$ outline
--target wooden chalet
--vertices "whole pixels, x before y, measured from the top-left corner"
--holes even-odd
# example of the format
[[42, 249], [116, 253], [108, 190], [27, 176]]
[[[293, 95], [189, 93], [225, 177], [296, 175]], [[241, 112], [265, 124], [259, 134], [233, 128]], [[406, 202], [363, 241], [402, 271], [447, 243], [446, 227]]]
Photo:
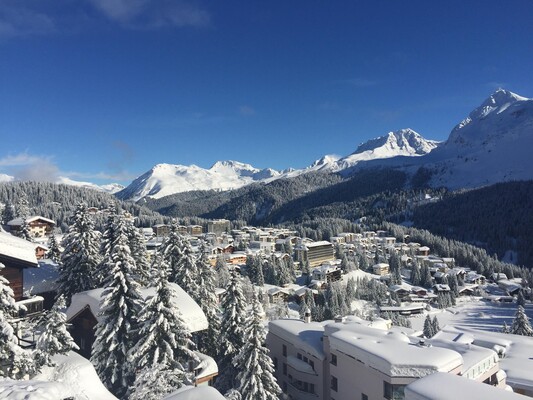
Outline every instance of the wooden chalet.
[[23, 239], [18, 238], [0, 229], [0, 261], [5, 267], [0, 271], [0, 275], [7, 279], [11, 288], [14, 293], [15, 300], [19, 301], [23, 299], [23, 290], [24, 276], [23, 271], [27, 268], [34, 268], [38, 267], [34, 244]]
[[[54, 228], [56, 224], [53, 220], [40, 216], [31, 216], [26, 218], [26, 222], [29, 228], [30, 234], [34, 237], [43, 237], [48, 236], [52, 233]], [[23, 218], [15, 218], [7, 223], [12, 234], [17, 235], [20, 231], [22, 227], [23, 223]]]

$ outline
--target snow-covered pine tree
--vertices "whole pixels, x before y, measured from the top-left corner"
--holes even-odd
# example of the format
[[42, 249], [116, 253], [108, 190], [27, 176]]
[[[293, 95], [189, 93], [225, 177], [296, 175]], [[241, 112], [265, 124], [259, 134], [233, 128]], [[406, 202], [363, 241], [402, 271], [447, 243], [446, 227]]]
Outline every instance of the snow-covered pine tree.
[[218, 351], [220, 337], [221, 323], [219, 314], [218, 299], [215, 292], [216, 286], [216, 274], [207, 257], [207, 247], [203, 241], [200, 247], [200, 255], [197, 262], [197, 268], [199, 272], [199, 304], [207, 318], [208, 324], [208, 329], [198, 333], [198, 340], [199, 350], [204, 353], [209, 355], [214, 358], [218, 358]]
[[273, 374], [274, 368], [273, 363], [268, 354], [269, 350], [264, 345], [265, 336], [263, 320], [263, 309], [255, 293], [252, 300], [252, 313], [246, 322], [246, 326], [244, 332], [244, 346], [239, 353], [237, 353], [233, 360], [233, 365], [238, 373], [236, 379], [237, 382], [236, 389], [241, 395], [243, 400], [277, 400], [281, 390]]
[[147, 253], [145, 239], [141, 230], [135, 227], [131, 218], [127, 222], [130, 250], [137, 269], [136, 273], [138, 277], [138, 281], [141, 285], [146, 286], [150, 283], [152, 272]]
[[70, 221], [69, 230], [63, 241], [64, 250], [61, 259], [59, 271], [59, 286], [58, 293], [64, 295], [67, 305], [69, 305], [73, 294], [92, 289], [96, 287], [94, 279], [96, 269], [100, 262], [99, 245], [100, 236], [98, 232], [94, 230], [94, 224], [89, 214], [85, 203], [79, 203]]
[[139, 372], [135, 380], [129, 396], [129, 400], [159, 400], [164, 398], [184, 385], [186, 377], [181, 369], [170, 368], [167, 364], [157, 364], [152, 367], [147, 367]]
[[518, 335], [527, 336], [533, 336], [533, 329], [523, 307], [519, 305], [516, 312], [513, 322], [510, 329], [510, 333]]
[[217, 388], [223, 393], [233, 387], [236, 374], [232, 361], [235, 356], [242, 348], [244, 344], [244, 329], [246, 318], [246, 302], [242, 291], [241, 278], [234, 269], [231, 273], [230, 282], [221, 300], [221, 306], [223, 310], [223, 314], [221, 322], [221, 330], [219, 352], [220, 350], [219, 365], [219, 370], [221, 373], [216, 383]]
[[114, 244], [116, 240], [117, 234], [115, 230], [117, 225], [117, 220], [121, 213], [117, 203], [112, 203], [108, 205], [107, 210], [106, 209], [107, 214], [100, 242], [100, 263], [94, 272], [93, 278], [95, 287], [103, 287], [108, 286], [112, 278], [109, 274], [109, 270], [105, 266], [109, 265]]
[[26, 195], [23, 191], [20, 196], [18, 198], [15, 208], [15, 213], [17, 218], [25, 219], [29, 216], [30, 212], [29, 207], [29, 203]]
[[51, 357], [57, 354], [67, 354], [70, 350], [78, 348], [67, 329], [67, 319], [66, 315], [63, 311], [66, 307], [65, 297], [60, 296], [56, 301], [52, 309], [47, 315], [45, 322], [43, 331], [36, 342], [36, 357], [39, 367], [45, 365], [53, 365]]
[[138, 316], [141, 325], [138, 336], [138, 340], [131, 349], [129, 355], [130, 362], [135, 370], [151, 369], [159, 365], [165, 365], [174, 370], [181, 370], [181, 375], [185, 375], [185, 371], [189, 360], [198, 360], [193, 350], [195, 346], [191, 339], [191, 334], [176, 307], [174, 290], [168, 281], [167, 269], [164, 264], [159, 266], [154, 296], [148, 299]]
[[170, 267], [175, 274], [168, 280], [179, 284], [195, 301], [199, 302], [200, 293], [199, 280], [199, 274], [196, 257], [190, 242], [188, 238], [184, 237], [182, 240], [183, 247], [182, 245], [181, 257], [176, 265]]
[[416, 263], [412, 265], [411, 272], [411, 276], [410, 278], [412, 285], [417, 286], [421, 285], [421, 274], [420, 267]]
[[113, 244], [111, 254], [105, 266], [111, 277], [108, 286], [104, 289], [100, 306], [99, 320], [96, 326], [91, 360], [101, 380], [112, 393], [119, 397], [124, 396], [135, 378], [134, 370], [135, 366], [130, 363], [128, 357], [130, 351], [139, 339], [138, 333], [139, 329], [138, 315], [143, 303], [143, 299], [139, 290], [139, 284], [135, 281], [134, 274], [135, 266], [130, 252], [126, 226], [123, 218], [119, 216], [115, 227], [116, 238]]
[[2, 215], [1, 220], [3, 224], [7, 224], [7, 223], [15, 218], [15, 215], [14, 208], [11, 202], [7, 201], [6, 200], [4, 207], [2, 211]]
[[20, 229], [18, 233], [18, 237], [28, 241], [33, 242], [34, 240], [30, 230], [30, 227], [25, 217], [23, 217], [22, 222]]
[[440, 330], [440, 326], [436, 315], [435, 315], [432, 321], [432, 327], [433, 335], [437, 334]]
[[[35, 370], [35, 365], [28, 352], [20, 347], [11, 321], [18, 316], [19, 308], [15, 302], [13, 290], [11, 288], [7, 280], [0, 274], [0, 358], [2, 365], [0, 369], [0, 377], [5, 377], [13, 379], [20, 379], [29, 372]], [[1, 262], [0, 264], [0, 271], [5, 267]]]
[[503, 333], [509, 334], [510, 332], [510, 328], [508, 326], [506, 321], [504, 321], [501, 331]]
[[522, 289], [520, 290], [519, 291], [517, 297], [517, 305], [519, 305], [523, 307], [525, 307], [526, 303], [526, 299], [524, 294], [524, 290]]
[[424, 337], [429, 338], [433, 337], [435, 333], [433, 329], [433, 324], [430, 316], [431, 315], [427, 314], [424, 322], [423, 331]]
[[61, 259], [61, 252], [55, 234], [52, 233], [49, 238], [48, 243], [48, 247], [47, 258], [57, 263], [59, 263]]
[[352, 301], [356, 300], [356, 293], [357, 289], [355, 279], [352, 277], [350, 277], [347, 282], [345, 290], [346, 296], [346, 300], [349, 305]]

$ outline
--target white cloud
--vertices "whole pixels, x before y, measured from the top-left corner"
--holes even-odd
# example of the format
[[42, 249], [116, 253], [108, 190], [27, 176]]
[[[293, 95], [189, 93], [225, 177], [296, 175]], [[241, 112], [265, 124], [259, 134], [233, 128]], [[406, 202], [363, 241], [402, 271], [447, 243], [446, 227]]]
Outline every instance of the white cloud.
[[210, 25], [211, 19], [210, 14], [204, 9], [190, 2], [178, 0], [88, 0], [92, 5], [109, 19], [117, 22], [124, 26], [139, 29], [154, 29], [168, 27], [205, 27]]
[[40, 181], [55, 182], [58, 178], [59, 169], [58, 168], [49, 156], [32, 155], [26, 152], [7, 156], [0, 159], [0, 167], [7, 168], [8, 172], [13, 176], [15, 180], [30, 181]]
[[20, 1], [0, 0], [0, 38], [4, 38], [20, 36], [48, 34], [56, 30], [55, 20], [44, 12], [35, 8], [31, 8], [27, 6]]
[[250, 106], [246, 105], [243, 105], [239, 107], [239, 113], [244, 116], [251, 116], [256, 115], [256, 110]]
[[9, 182], [13, 181], [14, 179], [14, 177], [9, 175], [0, 173], [0, 183]]

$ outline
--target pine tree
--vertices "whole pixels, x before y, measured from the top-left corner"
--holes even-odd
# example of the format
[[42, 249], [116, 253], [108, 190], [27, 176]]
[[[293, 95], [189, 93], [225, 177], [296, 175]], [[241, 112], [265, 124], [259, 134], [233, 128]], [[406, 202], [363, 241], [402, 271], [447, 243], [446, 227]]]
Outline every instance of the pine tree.
[[65, 298], [60, 296], [46, 317], [43, 331], [36, 342], [36, 350], [39, 366], [44, 365], [53, 365], [51, 357], [57, 354], [67, 354], [70, 350], [78, 348], [67, 329], [67, 319], [66, 315], [63, 311], [66, 307]]
[[411, 271], [411, 276], [410, 278], [412, 285], [416, 286], [420, 286], [421, 284], [421, 275], [419, 266], [417, 264], [413, 264]]
[[93, 280], [95, 287], [105, 287], [109, 285], [112, 279], [106, 266], [110, 264], [113, 250], [114, 243], [116, 242], [117, 235], [116, 228], [118, 219], [120, 215], [120, 211], [118, 205], [114, 203], [107, 206], [107, 215], [100, 241], [100, 264], [94, 269], [93, 276]]
[[77, 207], [75, 213], [71, 218], [71, 224], [63, 242], [64, 249], [59, 270], [59, 294], [64, 295], [68, 306], [69, 305], [73, 294], [92, 289], [96, 287], [94, 278], [96, 269], [100, 262], [99, 247], [99, 235], [94, 229], [93, 222], [87, 211], [87, 207], [84, 203], [80, 203]]
[[[19, 308], [15, 301], [13, 291], [10, 287], [7, 280], [0, 274], [0, 358], [3, 368], [0, 368], [0, 377], [5, 377], [13, 379], [19, 379], [25, 376], [29, 372], [34, 370], [35, 366], [30, 354], [19, 346], [14, 327], [11, 323], [12, 319], [18, 316]], [[4, 268], [4, 264], [0, 263], [0, 271]]]
[[510, 333], [510, 329], [507, 324], [505, 320], [504, 323], [502, 327], [501, 332], [504, 333], [508, 334]]
[[128, 361], [129, 352], [139, 340], [138, 334], [139, 324], [138, 319], [139, 311], [143, 303], [138, 283], [134, 279], [135, 266], [130, 252], [126, 226], [122, 218], [117, 218], [117, 223], [115, 227], [116, 237], [112, 247], [112, 252], [105, 267], [109, 271], [111, 279], [102, 294], [100, 318], [95, 328], [95, 338], [91, 360], [100, 378], [107, 388], [118, 397], [122, 397], [133, 383], [134, 377], [134, 367]]
[[268, 354], [268, 349], [263, 345], [265, 338], [264, 327], [262, 317], [264, 313], [255, 293], [252, 300], [252, 313], [250, 317], [246, 322], [246, 326], [244, 332], [244, 346], [238, 354], [233, 358], [233, 365], [238, 372], [236, 389], [241, 395], [243, 400], [277, 400], [282, 391], [277, 383], [273, 374], [274, 368], [272, 361]]
[[20, 229], [18, 233], [18, 237], [28, 241], [33, 242], [34, 240], [30, 230], [30, 227], [25, 217], [23, 217], [22, 222]]
[[135, 262], [137, 279], [142, 286], [146, 286], [150, 283], [153, 272], [150, 265], [146, 247], [146, 242], [143, 234], [140, 229], [136, 228], [133, 223], [133, 220], [129, 219], [127, 224], [129, 243], [131, 254]]
[[523, 307], [519, 305], [516, 312], [513, 322], [510, 329], [510, 333], [518, 335], [527, 336], [533, 336], [533, 329]]
[[434, 335], [440, 331], [440, 326], [436, 315], [435, 315], [432, 321], [432, 325], [433, 335]]
[[523, 307], [525, 307], [526, 303], [526, 299], [525, 298], [523, 289], [522, 289], [520, 290], [519, 290], [517, 298], [517, 305], [519, 305]]
[[181, 369], [174, 369], [165, 364], [157, 364], [152, 367], [147, 367], [139, 372], [135, 380], [129, 396], [129, 400], [159, 400], [174, 392], [181, 387], [187, 382], [187, 378]]
[[165, 365], [173, 370], [178, 369], [182, 371], [186, 369], [189, 360], [196, 360], [197, 357], [192, 350], [195, 346], [191, 339], [191, 334], [184, 322], [172, 299], [175, 295], [173, 287], [169, 284], [167, 276], [167, 268], [161, 264], [155, 290], [155, 295], [148, 299], [138, 316], [141, 326], [139, 332], [139, 338], [130, 351], [130, 361], [136, 370], [151, 369], [158, 365]]
[[199, 304], [207, 318], [208, 324], [208, 329], [203, 331], [199, 332], [198, 337], [199, 349], [204, 353], [216, 358], [218, 354], [217, 350], [220, 337], [221, 322], [219, 315], [218, 299], [215, 292], [216, 286], [216, 274], [213, 268], [210, 264], [207, 257], [207, 250], [204, 242], [200, 247], [200, 256], [198, 260], [197, 268], [199, 272]]
[[15, 213], [14, 208], [11, 202], [7, 201], [6, 200], [4, 208], [2, 211], [2, 215], [1, 219], [3, 224], [7, 224], [11, 220], [15, 219]]
[[15, 207], [15, 211], [16, 217], [20, 218], [24, 220], [28, 218], [30, 213], [29, 207], [29, 203], [26, 195], [23, 191], [22, 193], [19, 197]]
[[356, 300], [356, 291], [357, 291], [355, 279], [352, 277], [348, 279], [346, 286], [346, 300], [350, 303], [355, 300]]
[[433, 324], [431, 318], [428, 313], [424, 322], [423, 331], [424, 337], [429, 338], [433, 337], [435, 333]]
[[61, 260], [61, 252], [55, 235], [52, 233], [49, 238], [48, 243], [48, 247], [47, 258], [55, 262], [55, 263], [59, 263]]
[[242, 290], [240, 276], [234, 271], [232, 271], [230, 281], [225, 293], [222, 295], [221, 305], [223, 312], [221, 324], [220, 356], [219, 371], [221, 371], [220, 377], [217, 381], [217, 388], [223, 393], [233, 387], [236, 372], [233, 366], [232, 361], [236, 354], [241, 350], [244, 345], [244, 326], [246, 318], [246, 302]]

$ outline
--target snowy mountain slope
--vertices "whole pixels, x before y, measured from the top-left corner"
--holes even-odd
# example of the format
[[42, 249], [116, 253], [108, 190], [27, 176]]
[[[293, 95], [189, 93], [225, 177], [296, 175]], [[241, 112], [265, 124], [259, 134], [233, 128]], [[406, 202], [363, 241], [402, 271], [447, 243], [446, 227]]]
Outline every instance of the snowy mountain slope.
[[188, 166], [167, 164], [157, 164], [150, 170], [136, 179], [126, 188], [116, 195], [122, 199], [132, 199], [136, 201], [146, 196], [158, 198], [177, 193], [196, 190], [224, 190], [235, 189], [251, 183], [278, 176], [280, 173], [271, 169], [257, 169], [248, 164], [232, 161], [218, 161], [211, 168], [205, 169], [195, 165]]
[[67, 177], [59, 177], [56, 183], [64, 184], [74, 186], [87, 188], [105, 192], [110, 194], [114, 194], [125, 188], [124, 186], [117, 183], [113, 183], [99, 186], [99, 185], [90, 182], [86, 182], [73, 180]]
[[446, 186], [453, 189], [467, 187], [477, 187], [505, 181], [533, 179], [533, 159], [530, 152], [533, 147], [533, 99], [528, 99], [517, 95], [511, 92], [499, 89], [477, 108], [470, 113], [468, 117], [456, 126], [445, 143], [429, 155], [422, 159], [434, 172], [432, 184], [436, 186]]

